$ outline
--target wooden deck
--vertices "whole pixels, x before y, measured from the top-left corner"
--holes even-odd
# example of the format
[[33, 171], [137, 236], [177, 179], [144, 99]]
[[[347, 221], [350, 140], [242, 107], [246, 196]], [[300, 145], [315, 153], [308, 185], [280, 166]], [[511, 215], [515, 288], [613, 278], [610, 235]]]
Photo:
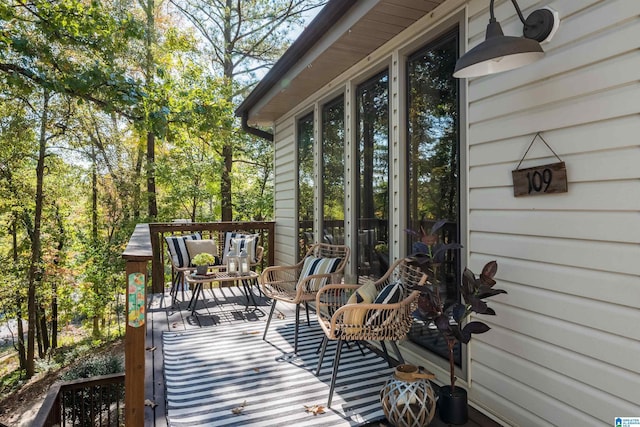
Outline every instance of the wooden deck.
[[[270, 307], [269, 302], [264, 298], [256, 296], [257, 308], [251, 305], [246, 309], [246, 299], [240, 287], [231, 286], [222, 288], [205, 289], [205, 297], [197, 303], [195, 317], [187, 307], [191, 293], [185, 292], [184, 299], [179, 293], [177, 304], [172, 307], [169, 294], [154, 294], [149, 296], [149, 304], [147, 310], [147, 320], [145, 376], [145, 426], [167, 426], [163, 364], [162, 337], [163, 331], [181, 331], [204, 328], [224, 328], [243, 323], [256, 323], [259, 330], [263, 330]], [[470, 407], [470, 419], [466, 426], [497, 427], [501, 425], [496, 423]], [[294, 320], [294, 307], [284, 304], [278, 304], [276, 313], [280, 312], [279, 317]], [[365, 424], [369, 426], [387, 426], [387, 422], [383, 421]], [[446, 426], [435, 417], [432, 426]]]

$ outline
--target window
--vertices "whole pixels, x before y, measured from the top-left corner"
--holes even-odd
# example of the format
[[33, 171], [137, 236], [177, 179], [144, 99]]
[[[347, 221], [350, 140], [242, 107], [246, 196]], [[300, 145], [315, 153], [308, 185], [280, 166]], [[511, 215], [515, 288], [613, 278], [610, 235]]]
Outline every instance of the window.
[[356, 251], [358, 276], [379, 279], [389, 267], [388, 232], [389, 206], [389, 113], [388, 70], [358, 86], [356, 96], [357, 106], [358, 176], [358, 200], [357, 215], [358, 237]]
[[297, 129], [298, 183], [297, 191], [299, 240], [298, 259], [304, 257], [310, 245], [314, 243], [313, 228], [314, 188], [314, 157], [313, 148], [314, 144], [313, 113], [311, 113], [298, 120]]
[[[428, 232], [435, 220], [446, 219], [447, 223], [438, 234], [439, 242], [460, 242], [459, 210], [460, 206], [459, 164], [458, 83], [452, 76], [458, 53], [458, 37], [457, 30], [444, 36], [410, 56], [407, 61], [407, 112], [408, 192], [408, 223], [410, 228], [417, 231], [421, 228]], [[460, 299], [456, 285], [461, 278], [459, 251], [449, 251], [438, 270], [440, 281], [440, 292], [449, 304]], [[417, 320], [408, 335], [412, 341], [446, 358], [447, 354], [446, 344], [433, 325]], [[459, 344], [455, 352], [457, 365], [462, 364]], [[414, 240], [408, 249], [409, 253], [413, 252]]]
[[322, 238], [325, 243], [340, 243], [344, 242], [345, 168], [344, 132], [344, 96], [339, 97], [322, 107], [322, 172], [323, 198], [322, 202], [323, 212], [323, 223]]

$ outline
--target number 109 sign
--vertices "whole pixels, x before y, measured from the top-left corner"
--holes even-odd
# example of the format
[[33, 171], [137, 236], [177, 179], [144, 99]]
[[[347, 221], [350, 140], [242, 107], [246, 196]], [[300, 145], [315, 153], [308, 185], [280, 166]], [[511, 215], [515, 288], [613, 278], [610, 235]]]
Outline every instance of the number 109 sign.
[[523, 169], [517, 169], [512, 171], [512, 175], [514, 187], [514, 197], [537, 195], [567, 192], [567, 179], [565, 163], [563, 162], [544, 165]]

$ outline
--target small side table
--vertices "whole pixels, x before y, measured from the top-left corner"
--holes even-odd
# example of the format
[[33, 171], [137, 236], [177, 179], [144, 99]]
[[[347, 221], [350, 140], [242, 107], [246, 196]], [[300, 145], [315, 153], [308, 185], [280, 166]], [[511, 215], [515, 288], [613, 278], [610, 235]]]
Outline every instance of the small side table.
[[203, 292], [202, 288], [204, 283], [220, 282], [218, 283], [242, 281], [243, 291], [247, 299], [245, 310], [249, 308], [249, 298], [257, 310], [257, 304], [254, 298], [253, 292], [251, 290], [251, 282], [259, 277], [258, 273], [251, 271], [248, 273], [241, 275], [236, 274], [232, 275], [229, 274], [225, 271], [216, 271], [205, 275], [187, 274], [184, 276], [187, 283], [194, 285], [191, 299], [188, 306], [192, 311], [192, 315], [195, 315], [195, 308], [199, 297]]

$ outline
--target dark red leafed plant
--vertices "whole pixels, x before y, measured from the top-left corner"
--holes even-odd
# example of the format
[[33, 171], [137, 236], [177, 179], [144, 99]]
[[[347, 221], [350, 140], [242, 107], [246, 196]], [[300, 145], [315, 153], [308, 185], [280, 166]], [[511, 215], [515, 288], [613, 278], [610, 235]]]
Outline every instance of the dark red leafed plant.
[[[462, 248], [458, 243], [449, 243], [438, 247], [436, 243], [429, 247], [429, 251], [416, 252], [409, 257], [411, 263], [421, 268], [430, 277], [425, 285], [413, 288], [421, 291], [421, 296], [414, 316], [421, 320], [434, 323], [447, 342], [450, 370], [450, 383], [452, 391], [455, 383], [454, 349], [458, 341], [467, 345], [473, 334], [478, 334], [486, 332], [491, 328], [482, 321], [467, 321], [471, 313], [487, 315], [496, 315], [495, 311], [487, 305], [485, 299], [501, 294], [507, 294], [505, 290], [493, 288], [496, 283], [494, 279], [497, 272], [497, 261], [488, 262], [477, 277], [470, 269], [465, 268], [459, 288], [463, 301], [446, 306], [439, 292], [439, 283], [437, 271], [440, 263], [435, 261], [441, 253], [450, 250]], [[431, 231], [431, 238], [422, 240], [436, 241], [433, 237], [438, 228], [442, 227], [445, 221], [437, 221]], [[409, 230], [405, 230], [413, 234], [418, 234]], [[421, 247], [414, 245], [415, 250]], [[425, 234], [423, 229], [421, 235]]]

